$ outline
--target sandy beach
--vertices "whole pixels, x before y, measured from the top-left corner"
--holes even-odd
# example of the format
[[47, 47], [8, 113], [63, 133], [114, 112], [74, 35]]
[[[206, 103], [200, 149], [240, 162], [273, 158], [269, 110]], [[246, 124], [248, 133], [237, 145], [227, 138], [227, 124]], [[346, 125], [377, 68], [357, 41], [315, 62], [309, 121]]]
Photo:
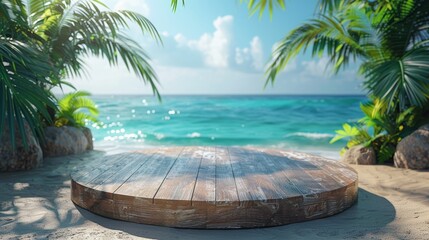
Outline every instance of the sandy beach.
[[389, 166], [353, 166], [359, 174], [359, 198], [357, 204], [344, 212], [327, 218], [306, 222], [271, 228], [232, 230], [199, 230], [170, 228], [137, 224], [109, 219], [95, 215], [74, 205], [70, 199], [70, 172], [75, 168], [105, 154], [112, 154], [112, 152], [94, 151], [89, 153], [70, 157], [52, 158], [46, 159], [43, 166], [33, 171], [9, 173], [0, 173], [0, 239], [407, 239], [428, 239], [429, 233], [429, 171], [418, 171], [399, 169]]

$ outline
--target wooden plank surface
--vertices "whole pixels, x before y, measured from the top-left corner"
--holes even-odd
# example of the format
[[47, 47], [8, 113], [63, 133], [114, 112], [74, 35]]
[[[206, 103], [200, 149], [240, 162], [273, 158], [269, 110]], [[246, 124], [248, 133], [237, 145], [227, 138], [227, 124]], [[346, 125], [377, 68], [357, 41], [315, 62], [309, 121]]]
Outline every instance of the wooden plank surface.
[[[290, 181], [304, 196], [307, 195], [317, 194], [326, 190], [324, 186], [310, 175], [303, 171], [301, 166], [297, 164], [294, 160], [289, 157], [284, 157], [281, 152], [277, 152], [273, 150], [267, 150], [266, 153], [270, 154], [271, 158], [278, 167], [281, 168], [283, 173]], [[307, 164], [306, 167], [310, 168], [314, 168], [315, 166], [311, 164]]]
[[239, 205], [239, 199], [233, 172], [229, 155], [227, 148], [220, 147], [216, 147], [216, 172], [215, 176], [216, 180], [216, 192], [215, 197], [217, 205]]
[[240, 201], [240, 204], [247, 204], [252, 201], [256, 199], [248, 188], [250, 188], [250, 186], [247, 180], [247, 178], [246, 174], [247, 174], [242, 167], [242, 164], [248, 164], [248, 159], [245, 158], [240, 156], [234, 148], [229, 148], [228, 151], [229, 156], [234, 174], [235, 181], [237, 189], [237, 193]]
[[119, 154], [110, 156], [104, 156], [101, 158], [94, 161], [87, 165], [83, 166], [80, 171], [76, 171], [72, 174], [72, 178], [77, 182], [84, 185], [88, 185], [91, 181], [98, 177], [99, 175], [112, 168], [115, 168], [123, 164], [123, 160], [128, 157], [128, 153]]
[[[281, 186], [276, 185], [274, 181], [273, 182], [271, 176], [271, 171], [278, 171], [275, 167], [269, 170], [267, 168], [267, 164], [266, 159], [258, 151], [251, 151], [241, 148], [230, 148], [230, 154], [234, 172], [236, 173], [235, 176], [240, 175], [244, 182], [244, 184], [237, 185], [237, 191], [240, 193], [248, 193], [252, 201], [265, 201], [271, 199], [280, 199], [285, 195], [281, 190]], [[239, 169], [240, 174], [237, 173]]]
[[152, 201], [154, 197], [168, 173], [180, 154], [184, 148], [173, 148], [156, 154], [150, 159], [131, 177], [120, 187], [115, 191], [115, 194], [122, 195], [132, 196], [149, 199]]
[[105, 192], [111, 192], [113, 193], [122, 185], [138, 170], [154, 155], [151, 154], [133, 153], [129, 154], [126, 160], [123, 165], [114, 172], [110, 177], [106, 178], [103, 182], [96, 186], [91, 187], [94, 189], [99, 190]]
[[284, 170], [283, 166], [278, 164], [272, 159], [271, 155], [261, 150], [253, 152], [255, 156], [255, 161], [259, 162], [262, 166], [266, 172], [266, 175], [271, 185], [271, 191], [276, 191], [276, 195], [270, 196], [273, 198], [289, 198], [298, 196], [302, 195], [298, 188], [292, 183], [286, 174], [284, 174]]
[[338, 162], [307, 154], [266, 149], [231, 147], [170, 147], [153, 149], [102, 157], [91, 162], [72, 174], [72, 200], [78, 205], [103, 216], [135, 222], [176, 227], [203, 228], [225, 228], [273, 226], [319, 218], [340, 212], [351, 206], [356, 201], [358, 186], [356, 172], [349, 167]]
[[181, 201], [185, 204], [191, 205], [191, 201], [194, 190], [199, 168], [200, 167], [202, 156], [203, 158], [205, 147], [185, 147], [181, 154], [176, 161], [167, 175], [160, 187], [154, 198], [154, 202], [159, 202], [164, 200], [175, 201]]
[[199, 169], [196, 183], [194, 191], [192, 198], [192, 205], [205, 204], [210, 203], [215, 204], [216, 196], [216, 179], [215, 181], [216, 173], [216, 149], [213, 147], [207, 147], [204, 152]]
[[[126, 177], [120, 183], [115, 180], [115, 177], [118, 177], [117, 173], [124, 174], [130, 176], [127, 172], [131, 170], [133, 174], [140, 166], [140, 158], [136, 157], [140, 154], [134, 153], [129, 153], [124, 157], [120, 159], [114, 164], [112, 164], [110, 168], [103, 172], [93, 179], [86, 184], [93, 189], [101, 190], [101, 189], [110, 184], [116, 183], [117, 184], [121, 184], [128, 178]], [[110, 189], [111, 193], [117, 189]], [[151, 155], [144, 154], [145, 156], [150, 157]], [[123, 176], [118, 176], [121, 177]]]

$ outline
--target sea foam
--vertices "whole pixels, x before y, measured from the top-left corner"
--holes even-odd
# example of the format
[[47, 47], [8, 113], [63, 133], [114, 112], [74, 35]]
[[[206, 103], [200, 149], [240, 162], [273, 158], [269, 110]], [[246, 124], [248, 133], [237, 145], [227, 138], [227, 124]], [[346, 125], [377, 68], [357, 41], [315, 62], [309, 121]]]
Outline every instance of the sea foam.
[[297, 136], [306, 138], [311, 139], [321, 139], [330, 138], [334, 137], [334, 134], [323, 133], [307, 132], [298, 132], [294, 133], [291, 133], [284, 136], [287, 137], [292, 137]]

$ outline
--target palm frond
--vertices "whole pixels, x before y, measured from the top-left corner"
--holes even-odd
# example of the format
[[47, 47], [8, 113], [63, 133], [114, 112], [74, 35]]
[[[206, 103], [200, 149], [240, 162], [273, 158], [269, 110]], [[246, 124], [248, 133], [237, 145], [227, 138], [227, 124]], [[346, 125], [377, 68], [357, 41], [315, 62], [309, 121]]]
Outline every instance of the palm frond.
[[124, 63], [128, 70], [132, 71], [146, 83], [150, 85], [155, 95], [160, 99], [160, 95], [157, 89], [156, 85], [158, 81], [155, 72], [147, 60], [148, 58], [146, 54], [135, 41], [123, 35], [119, 34], [115, 37], [107, 36], [95, 36], [93, 35], [91, 39], [84, 39], [86, 48], [85, 47], [84, 51], [93, 55], [104, 57], [108, 60], [111, 65], [118, 65], [119, 56]]
[[0, 90], [1, 94], [0, 103], [1, 108], [0, 117], [0, 133], [3, 133], [5, 124], [10, 128], [10, 138], [14, 149], [15, 147], [15, 123], [22, 137], [24, 146], [27, 147], [27, 144], [24, 129], [24, 124], [28, 124], [34, 135], [40, 139], [43, 139], [43, 125], [40, 119], [40, 115], [44, 117], [47, 121], [52, 121], [49, 114], [46, 109], [47, 106], [56, 109], [52, 96], [39, 86], [42, 84], [47, 83], [46, 76], [51, 69], [48, 63], [44, 61], [47, 58], [28, 44], [9, 38], [3, 38], [0, 32], [0, 70]]
[[401, 110], [413, 106], [417, 106], [422, 107], [428, 103], [429, 93], [429, 47], [420, 47], [422, 48], [413, 49], [405, 54], [402, 59], [393, 59], [374, 63], [373, 67], [365, 72], [366, 78], [365, 86], [372, 91], [375, 96], [387, 100], [392, 108], [394, 108], [396, 103], [398, 103]]
[[[179, 4], [179, 0], [171, 0], [171, 8], [173, 12], [176, 12], [178, 4]], [[181, 1], [183, 6], [185, 5], [185, 0], [183, 0]]]
[[96, 105], [89, 97], [91, 94], [85, 91], [77, 91], [72, 93], [67, 94], [58, 100], [58, 104], [59, 110], [56, 115], [55, 125], [58, 126], [69, 125], [79, 127], [85, 126], [85, 121], [88, 120], [96, 123], [99, 120], [97, 119], [99, 112]]
[[401, 57], [416, 44], [429, 40], [429, 1], [423, 0], [409, 0], [407, 1], [394, 1], [394, 8], [389, 8], [383, 9], [379, 15], [382, 16], [382, 21], [379, 22], [380, 26], [383, 30], [383, 42], [384, 48], [397, 58]]
[[262, 17], [266, 9], [268, 9], [268, 11], [270, 18], [272, 18], [274, 9], [276, 7], [283, 9], [285, 9], [285, 1], [283, 0], [240, 0], [241, 3], [247, 2], [247, 7], [251, 15], [258, 13], [259, 17]]
[[[53, 84], [59, 85], [61, 88], [62, 79], [67, 76], [79, 76], [85, 72], [85, 64], [83, 58], [85, 55], [92, 54], [107, 58], [111, 65], [118, 65], [118, 55], [125, 62], [129, 70], [134, 71], [145, 83], [149, 83], [154, 93], [160, 98], [157, 88], [157, 79], [155, 74], [148, 61], [148, 57], [137, 43], [121, 34], [122, 30], [129, 29], [131, 23], [136, 24], [142, 33], [151, 37], [162, 44], [161, 37], [152, 23], [145, 17], [137, 13], [125, 10], [117, 11], [110, 11], [101, 1], [95, 0], [70, 0], [66, 1], [54, 0], [49, 1], [35, 0], [28, 0], [28, 11], [35, 11], [30, 13], [38, 18], [33, 22], [35, 31], [46, 40], [46, 44], [42, 45], [46, 51], [50, 53], [50, 61], [55, 64], [55, 69], [50, 75]], [[121, 53], [126, 50], [134, 51], [134, 53], [129, 52]]]
[[276, 77], [286, 66], [289, 61], [301, 52], [305, 52], [307, 48], [312, 47], [313, 56], [327, 53], [330, 57], [330, 61], [333, 65], [336, 72], [341, 68], [347, 66], [350, 59], [354, 59], [361, 56], [365, 56], [365, 51], [359, 43], [359, 39], [355, 37], [355, 35], [348, 31], [345, 25], [347, 23], [338, 18], [331, 16], [323, 16], [320, 18], [313, 19], [293, 30], [282, 40], [278, 43], [278, 47], [273, 52], [272, 59], [267, 68], [266, 73], [267, 78], [266, 83], [274, 83]]

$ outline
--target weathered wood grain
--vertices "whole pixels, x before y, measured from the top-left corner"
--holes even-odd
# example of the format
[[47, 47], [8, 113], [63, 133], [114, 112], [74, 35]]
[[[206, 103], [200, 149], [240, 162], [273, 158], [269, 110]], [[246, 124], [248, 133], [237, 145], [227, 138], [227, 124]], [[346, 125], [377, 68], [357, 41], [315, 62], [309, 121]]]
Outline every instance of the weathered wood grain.
[[215, 204], [216, 196], [216, 189], [215, 185], [216, 183], [215, 179], [216, 175], [216, 149], [213, 147], [207, 147], [204, 152], [199, 169], [198, 173], [197, 180], [192, 198], [192, 206], [204, 204], [205, 205], [208, 203]]
[[151, 158], [132, 176], [120, 187], [115, 191], [115, 194], [135, 197], [148, 199], [152, 202], [155, 195], [161, 186], [161, 185], [182, 151], [184, 148], [173, 148], [160, 153], [157, 153]]
[[236, 186], [234, 175], [232, 168], [230, 159], [227, 148], [220, 147], [216, 147], [216, 171], [215, 175], [216, 181], [216, 187], [215, 185], [216, 190], [215, 197], [216, 205], [239, 205], [239, 199]]
[[154, 203], [159, 204], [171, 204], [171, 200], [176, 204], [180, 203], [186, 205], [191, 205], [191, 201], [194, 191], [197, 178], [198, 172], [204, 152], [204, 147], [186, 147], [182, 152], [169, 172], [163, 182], [159, 189], [154, 198]]
[[195, 147], [174, 147], [154, 149], [103, 157], [93, 161], [72, 174], [72, 200], [78, 205], [103, 216], [134, 222], [175, 227], [194, 228], [244, 228], [274, 226], [314, 219], [333, 215], [350, 207], [357, 199], [358, 184], [356, 171], [338, 162], [302, 153], [265, 149], [230, 147]]

